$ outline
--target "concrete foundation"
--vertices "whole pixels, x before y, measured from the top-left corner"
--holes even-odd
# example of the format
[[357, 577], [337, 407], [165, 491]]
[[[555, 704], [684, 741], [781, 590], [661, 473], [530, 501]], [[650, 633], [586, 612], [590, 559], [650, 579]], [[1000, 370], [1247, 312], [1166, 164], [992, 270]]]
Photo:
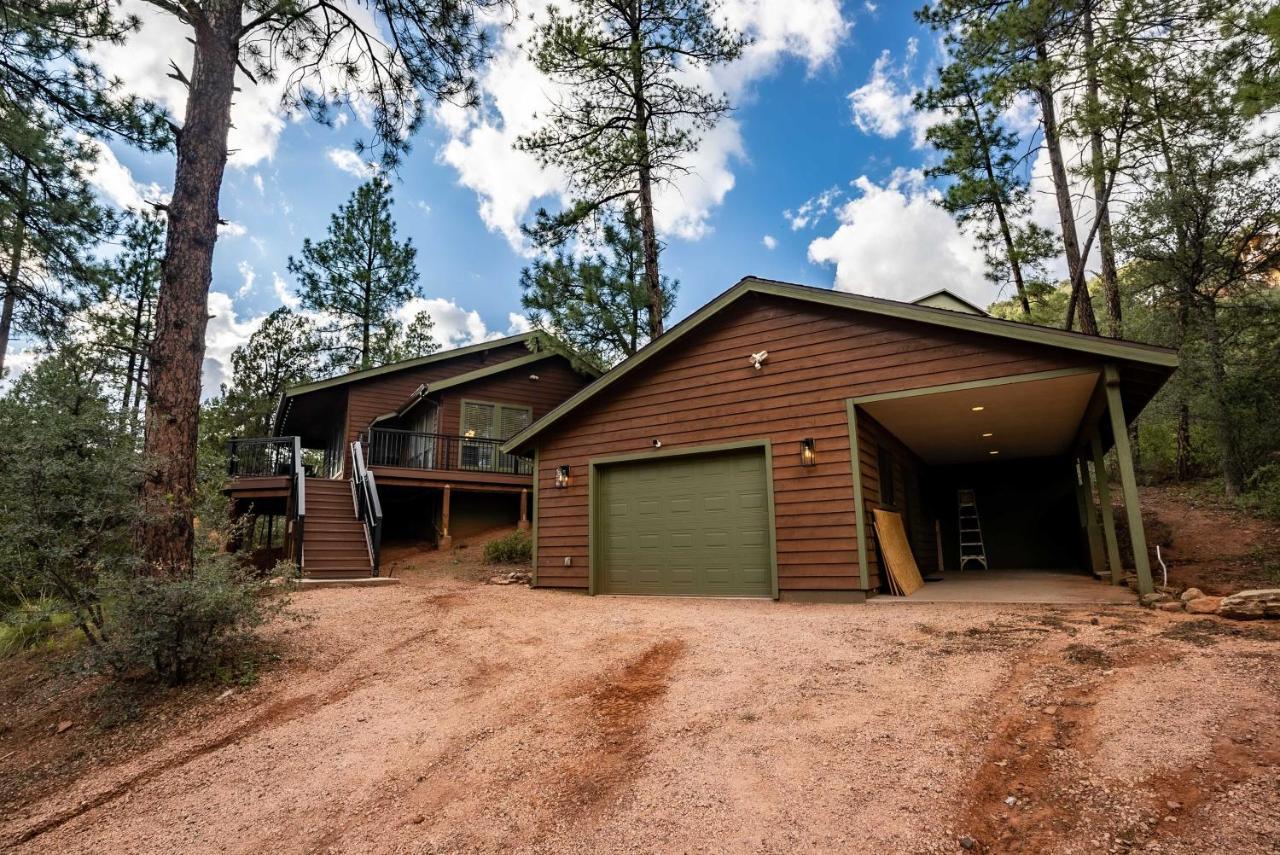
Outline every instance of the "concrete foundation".
[[1038, 570], [1003, 570], [987, 571], [947, 572], [943, 581], [926, 583], [924, 587], [908, 597], [881, 595], [867, 601], [872, 604], [917, 603], [1004, 603], [1071, 604], [1136, 604], [1137, 598], [1129, 588], [1102, 583], [1085, 574]]

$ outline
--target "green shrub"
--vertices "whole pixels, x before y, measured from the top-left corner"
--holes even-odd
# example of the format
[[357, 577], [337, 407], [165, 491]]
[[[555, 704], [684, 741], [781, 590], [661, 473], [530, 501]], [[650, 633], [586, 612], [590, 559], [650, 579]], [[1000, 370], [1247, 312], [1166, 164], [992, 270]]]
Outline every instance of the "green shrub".
[[[251, 667], [258, 649], [256, 630], [286, 607], [285, 589], [246, 570], [232, 555], [200, 556], [192, 573], [181, 577], [120, 576], [111, 578], [104, 585], [110, 618], [105, 641], [94, 651], [100, 664], [119, 675], [144, 673], [174, 685], [205, 677], [236, 675]], [[279, 572], [290, 576], [286, 567]]]
[[484, 559], [486, 563], [511, 564], [526, 564], [532, 561], [532, 540], [528, 531], [517, 530], [508, 535], [488, 542], [484, 545]]
[[1246, 484], [1245, 502], [1253, 509], [1262, 515], [1275, 519], [1280, 519], [1280, 463], [1268, 463], [1258, 468], [1248, 480]]
[[49, 638], [68, 622], [68, 615], [58, 602], [51, 597], [22, 598], [19, 604], [6, 612], [0, 622], [0, 657], [8, 656], [40, 644]]

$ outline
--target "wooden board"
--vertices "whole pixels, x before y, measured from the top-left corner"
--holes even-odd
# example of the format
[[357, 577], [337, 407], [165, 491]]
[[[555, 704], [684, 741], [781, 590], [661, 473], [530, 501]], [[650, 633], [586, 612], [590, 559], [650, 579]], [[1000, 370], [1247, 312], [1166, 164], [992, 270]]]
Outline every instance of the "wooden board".
[[907, 597], [924, 586], [924, 582], [911, 551], [901, 517], [896, 513], [877, 508], [873, 510], [875, 531], [885, 563], [895, 586]]

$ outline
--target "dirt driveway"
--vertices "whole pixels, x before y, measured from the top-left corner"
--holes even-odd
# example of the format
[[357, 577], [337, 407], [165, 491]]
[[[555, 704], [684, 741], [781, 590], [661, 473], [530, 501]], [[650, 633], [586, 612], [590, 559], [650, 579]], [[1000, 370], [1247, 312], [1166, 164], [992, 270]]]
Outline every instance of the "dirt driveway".
[[69, 786], [0, 816], [0, 840], [22, 852], [636, 852], [961, 852], [962, 842], [987, 852], [1276, 852], [1280, 842], [1280, 636], [1276, 628], [1143, 612], [1131, 607], [1083, 608], [792, 605], [745, 601], [591, 598], [421, 574], [392, 589], [307, 591], [296, 603], [315, 620], [283, 629], [288, 659], [251, 688], [212, 702], [217, 710], [136, 757], [91, 768]]

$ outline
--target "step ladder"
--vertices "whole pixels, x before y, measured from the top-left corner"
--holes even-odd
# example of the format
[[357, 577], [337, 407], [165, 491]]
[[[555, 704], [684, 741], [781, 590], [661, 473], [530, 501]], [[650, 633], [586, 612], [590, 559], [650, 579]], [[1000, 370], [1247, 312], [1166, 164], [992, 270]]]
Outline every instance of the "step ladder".
[[959, 549], [960, 555], [959, 570], [965, 570], [970, 562], [976, 562], [984, 571], [988, 568], [979, 515], [977, 507], [975, 490], [962, 488], [958, 493]]

